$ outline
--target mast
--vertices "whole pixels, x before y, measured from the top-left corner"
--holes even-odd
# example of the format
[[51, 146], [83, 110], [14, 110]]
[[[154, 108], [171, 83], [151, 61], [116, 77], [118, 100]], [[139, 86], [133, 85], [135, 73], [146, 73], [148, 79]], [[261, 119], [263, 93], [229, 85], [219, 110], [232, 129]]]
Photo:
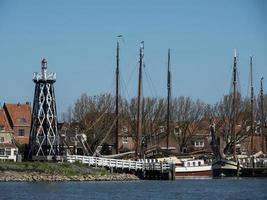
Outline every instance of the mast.
[[119, 152], [119, 116], [118, 118], [119, 114], [119, 43], [117, 40], [117, 47], [116, 64], [116, 112], [115, 110], [116, 114], [116, 154], [120, 153]]
[[254, 94], [253, 79], [252, 61], [252, 56], [250, 56], [250, 81], [251, 97], [250, 101], [251, 103], [251, 117], [250, 115], [251, 119], [251, 153], [250, 151], [251, 155], [253, 153], [254, 143], [253, 139], [254, 133]]
[[264, 133], [263, 135], [264, 129], [264, 102], [263, 87], [263, 76], [261, 79], [261, 87], [260, 92], [261, 106], [260, 104], [261, 108], [261, 136], [262, 142], [261, 140], [262, 149], [263, 153], [265, 153], [264, 138]]
[[232, 129], [233, 133], [233, 155], [235, 161], [236, 159], [236, 132], [235, 128], [236, 124], [236, 105], [237, 91], [237, 87], [236, 89], [237, 83], [237, 59], [236, 50], [235, 48], [234, 58], [233, 75], [234, 76], [233, 79], [233, 125]]
[[144, 51], [144, 41], [141, 42], [139, 57], [139, 70], [138, 87], [138, 91], [137, 108], [137, 135], [136, 152], [136, 157], [139, 158], [141, 157], [141, 149], [142, 125], [141, 113], [142, 111], [142, 69], [143, 65]]
[[168, 151], [169, 148], [169, 143], [170, 127], [170, 106], [171, 90], [171, 80], [170, 63], [170, 49], [168, 49], [168, 64], [167, 81], [167, 92], [168, 90], [167, 99], [167, 130], [166, 145]]

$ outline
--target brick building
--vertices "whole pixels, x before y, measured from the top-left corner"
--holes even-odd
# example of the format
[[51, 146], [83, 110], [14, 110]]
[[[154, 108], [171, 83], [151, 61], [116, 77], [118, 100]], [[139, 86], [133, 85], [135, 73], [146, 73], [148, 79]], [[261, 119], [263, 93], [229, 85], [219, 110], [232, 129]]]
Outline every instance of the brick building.
[[19, 103], [15, 104], [5, 103], [3, 107], [3, 110], [5, 114], [8, 121], [8, 123], [13, 132], [14, 137], [17, 143], [22, 144], [28, 144], [29, 140], [29, 136], [31, 127], [31, 107], [30, 103], [27, 102], [24, 104]]
[[17, 155], [18, 149], [13, 143], [13, 131], [10, 126], [7, 119], [6, 115], [3, 109], [0, 109], [0, 160], [11, 160], [16, 161], [16, 157]]

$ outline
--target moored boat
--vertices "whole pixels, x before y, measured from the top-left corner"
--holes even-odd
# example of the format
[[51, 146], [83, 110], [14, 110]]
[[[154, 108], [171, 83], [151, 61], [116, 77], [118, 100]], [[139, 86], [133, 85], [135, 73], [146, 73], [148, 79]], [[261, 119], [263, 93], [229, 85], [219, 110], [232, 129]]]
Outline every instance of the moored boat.
[[226, 159], [217, 159], [213, 161], [212, 166], [213, 176], [216, 177], [232, 177], [237, 176], [239, 175], [240, 167], [239, 163], [238, 162]]
[[177, 164], [176, 165], [175, 170], [175, 174], [177, 177], [186, 176], [194, 176], [192, 177], [200, 176], [204, 176], [211, 177], [212, 175], [212, 168], [210, 164], [205, 163], [203, 159], [184, 159], [186, 160], [181, 160], [181, 163]]

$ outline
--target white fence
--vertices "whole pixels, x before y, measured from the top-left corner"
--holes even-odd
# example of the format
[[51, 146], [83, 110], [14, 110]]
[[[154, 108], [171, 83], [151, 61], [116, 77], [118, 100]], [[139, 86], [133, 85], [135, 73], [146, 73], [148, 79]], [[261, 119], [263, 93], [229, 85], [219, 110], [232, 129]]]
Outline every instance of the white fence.
[[159, 162], [155, 160], [143, 160], [135, 161], [131, 160], [113, 159], [97, 157], [87, 156], [72, 155], [68, 155], [67, 157], [67, 161], [71, 163], [78, 161], [79, 162], [90, 165], [90, 166], [101, 167], [113, 168], [117, 169], [138, 170], [149, 170], [162, 171], [167, 171], [171, 169], [171, 167], [172, 163], [164, 162]]

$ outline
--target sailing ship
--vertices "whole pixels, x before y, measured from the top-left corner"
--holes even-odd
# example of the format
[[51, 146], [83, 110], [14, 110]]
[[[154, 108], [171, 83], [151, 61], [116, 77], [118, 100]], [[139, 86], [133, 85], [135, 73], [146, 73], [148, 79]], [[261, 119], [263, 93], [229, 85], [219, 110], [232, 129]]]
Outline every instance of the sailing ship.
[[254, 151], [254, 140], [255, 128], [254, 121], [255, 123], [254, 116], [254, 97], [253, 76], [253, 71], [252, 67], [253, 61], [252, 57], [250, 57], [250, 78], [251, 98], [250, 102], [251, 110], [250, 114], [251, 118], [251, 126], [250, 124], [251, 137], [250, 146], [251, 144], [250, 151], [250, 155], [246, 159], [240, 160], [243, 165], [241, 172], [241, 176], [246, 177], [267, 177], [267, 160], [266, 155], [262, 154], [265, 152], [264, 135], [263, 133], [264, 127], [264, 107], [263, 86], [263, 78], [261, 78], [260, 100], [260, 104], [261, 126], [260, 130], [261, 142], [261, 151], [256, 153]]
[[[186, 158], [180, 159], [177, 157], [167, 157], [169, 158], [163, 158], [169, 160], [173, 163], [175, 164], [175, 176], [178, 177], [186, 177], [191, 176], [189, 177], [204, 176], [212, 176], [212, 173], [211, 164], [206, 163], [203, 159], [190, 158]], [[166, 137], [166, 146], [165, 153], [169, 156], [171, 155], [171, 150], [173, 149], [169, 144], [171, 116], [171, 80], [170, 59], [170, 48], [168, 51], [168, 56], [167, 77], [167, 113], [166, 120], [167, 124]]]
[[233, 76], [233, 80], [232, 84], [233, 88], [233, 93], [231, 94], [233, 99], [232, 102], [232, 116], [231, 123], [232, 121], [231, 132], [232, 134], [233, 152], [232, 156], [226, 157], [224, 153], [221, 150], [221, 146], [217, 143], [216, 136], [215, 124], [213, 122], [210, 126], [210, 131], [213, 139], [212, 142], [213, 150], [216, 157], [212, 163], [212, 169], [214, 178], [215, 177], [230, 177], [239, 176], [240, 171], [240, 167], [236, 154], [236, 129], [237, 113], [236, 109], [237, 101], [237, 58], [236, 49], [234, 55]]

